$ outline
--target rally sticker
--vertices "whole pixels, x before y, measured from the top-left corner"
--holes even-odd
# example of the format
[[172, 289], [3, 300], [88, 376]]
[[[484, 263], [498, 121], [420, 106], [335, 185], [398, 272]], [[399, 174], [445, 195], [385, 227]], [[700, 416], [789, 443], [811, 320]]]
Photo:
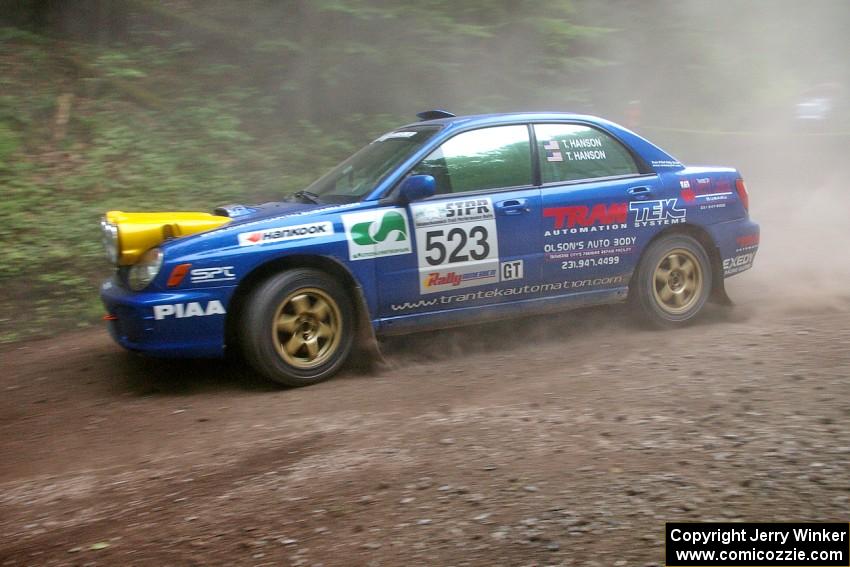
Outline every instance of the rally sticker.
[[425, 294], [460, 288], [485, 285], [499, 282], [499, 261], [498, 236], [493, 204], [491, 198], [473, 198], [457, 200], [422, 203], [411, 206], [416, 235], [420, 286], [420, 293]]
[[342, 215], [349, 251], [349, 259], [353, 261], [412, 253], [411, 238], [406, 212], [403, 208], [384, 208], [365, 212], [346, 214]]
[[280, 242], [284, 241], [330, 235], [334, 233], [333, 223], [327, 221], [293, 226], [274, 228], [238, 234], [238, 239], [240, 246], [247, 246]]

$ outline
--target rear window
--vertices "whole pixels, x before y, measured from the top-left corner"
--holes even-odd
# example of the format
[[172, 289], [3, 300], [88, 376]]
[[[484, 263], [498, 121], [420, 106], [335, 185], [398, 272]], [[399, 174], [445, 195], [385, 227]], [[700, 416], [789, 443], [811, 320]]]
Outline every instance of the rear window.
[[535, 128], [539, 154], [542, 182], [547, 183], [626, 175], [639, 173], [639, 168], [626, 148], [618, 141], [601, 130], [581, 124], [537, 124]]

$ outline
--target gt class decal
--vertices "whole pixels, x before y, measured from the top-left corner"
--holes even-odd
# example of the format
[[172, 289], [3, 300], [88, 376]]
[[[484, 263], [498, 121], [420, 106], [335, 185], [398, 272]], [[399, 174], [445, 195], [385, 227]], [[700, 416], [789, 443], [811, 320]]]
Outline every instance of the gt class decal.
[[479, 286], [499, 282], [499, 261], [498, 236], [493, 204], [491, 198], [471, 198], [411, 205], [411, 209], [416, 235], [419, 272], [420, 292], [425, 294], [466, 287]]
[[273, 228], [238, 234], [238, 239], [240, 246], [248, 246], [261, 244], [274, 243], [284, 241], [330, 235], [334, 233], [333, 223], [325, 221], [321, 222], [285, 227]]
[[365, 212], [341, 215], [348, 243], [350, 261], [412, 253], [410, 232], [405, 209], [401, 208], [383, 208]]

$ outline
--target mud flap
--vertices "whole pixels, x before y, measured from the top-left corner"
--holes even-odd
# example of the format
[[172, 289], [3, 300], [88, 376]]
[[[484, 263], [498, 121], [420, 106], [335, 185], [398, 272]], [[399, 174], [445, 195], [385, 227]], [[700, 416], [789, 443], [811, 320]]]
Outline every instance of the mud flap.
[[727, 307], [731, 307], [735, 304], [728, 295], [725, 288], [725, 279], [722, 274], [722, 271], [715, 276], [709, 301], [715, 304]]
[[355, 338], [355, 348], [353, 356], [356, 366], [369, 369], [375, 365], [384, 366], [388, 364], [382, 353], [369, 316], [365, 297], [360, 286], [355, 286], [354, 290], [356, 297], [357, 335]]

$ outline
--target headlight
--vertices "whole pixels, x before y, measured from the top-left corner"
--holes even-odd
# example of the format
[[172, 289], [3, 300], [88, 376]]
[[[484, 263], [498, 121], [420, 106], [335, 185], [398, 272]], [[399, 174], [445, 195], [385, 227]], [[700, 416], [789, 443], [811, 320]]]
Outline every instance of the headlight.
[[163, 255], [159, 248], [153, 248], [144, 253], [138, 262], [130, 268], [128, 278], [128, 283], [131, 289], [135, 291], [140, 291], [147, 287], [158, 274], [162, 265]]
[[102, 240], [108, 260], [114, 264], [118, 264], [119, 252], [119, 242], [118, 227], [107, 220], [105, 216], [101, 220]]

